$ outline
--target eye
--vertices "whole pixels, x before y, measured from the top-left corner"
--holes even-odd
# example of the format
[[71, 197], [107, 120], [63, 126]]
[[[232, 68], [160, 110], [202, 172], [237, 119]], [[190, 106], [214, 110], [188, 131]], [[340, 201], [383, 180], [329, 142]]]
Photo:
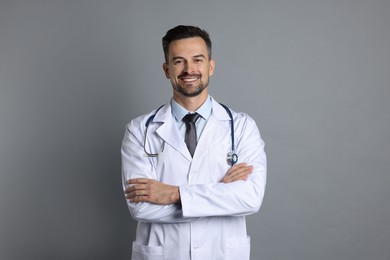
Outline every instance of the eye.
[[197, 63], [203, 62], [203, 59], [201, 58], [196, 58], [195, 57], [194, 62]]
[[176, 58], [174, 59], [173, 60], [173, 65], [180, 65], [184, 63], [186, 61], [182, 58]]

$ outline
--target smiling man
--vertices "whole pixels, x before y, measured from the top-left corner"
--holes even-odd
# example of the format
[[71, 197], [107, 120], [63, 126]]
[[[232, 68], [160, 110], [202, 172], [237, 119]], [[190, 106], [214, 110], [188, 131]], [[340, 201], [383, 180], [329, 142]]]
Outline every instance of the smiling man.
[[188, 97], [195, 97], [200, 95], [199, 100], [204, 102], [208, 96], [207, 91], [203, 91], [208, 87], [209, 77], [213, 74], [215, 62], [210, 58], [206, 42], [200, 37], [194, 37], [174, 41], [169, 45], [167, 59], [163, 66], [167, 78], [170, 79], [174, 90], [174, 99], [180, 100], [184, 100]]
[[177, 26], [167, 32], [163, 39], [163, 47], [165, 58], [163, 69], [173, 88], [173, 98], [162, 107], [131, 121], [127, 126], [122, 145], [122, 174], [124, 191], [132, 218], [138, 221], [136, 239], [133, 243], [132, 259], [167, 259], [171, 260], [202, 259], [250, 259], [250, 238], [247, 234], [245, 216], [258, 212], [263, 199], [266, 181], [266, 156], [264, 150], [264, 143], [254, 120], [245, 113], [238, 113], [215, 101], [208, 93], [209, 77], [214, 74], [215, 63], [211, 56], [211, 42], [207, 32], [195, 26]]

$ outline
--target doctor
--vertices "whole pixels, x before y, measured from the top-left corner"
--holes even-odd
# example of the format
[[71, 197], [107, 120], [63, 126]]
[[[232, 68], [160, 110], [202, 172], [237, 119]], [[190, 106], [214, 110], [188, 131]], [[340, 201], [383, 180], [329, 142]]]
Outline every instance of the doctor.
[[[258, 212], [263, 199], [266, 181], [266, 156], [264, 150], [264, 144], [254, 120], [246, 114], [231, 111], [232, 120], [226, 110], [208, 94], [209, 77], [214, 73], [215, 63], [211, 56], [211, 42], [207, 32], [197, 27], [189, 26], [177, 26], [167, 32], [163, 39], [163, 46], [165, 58], [163, 69], [173, 88], [173, 97], [168, 103], [150, 113], [132, 120], [127, 126], [122, 145], [122, 173], [124, 190], [131, 216], [138, 221], [136, 238], [132, 246], [132, 259], [137, 260], [144, 259], [153, 260], [157, 259], [180, 260], [193, 259], [210, 260], [221, 259], [244, 260], [250, 258], [250, 238], [247, 234], [245, 216]], [[195, 132], [182, 120], [186, 115], [196, 113]], [[191, 130], [197, 143], [195, 148], [185, 143]], [[238, 162], [234, 164], [227, 155], [233, 151], [238, 157]]]

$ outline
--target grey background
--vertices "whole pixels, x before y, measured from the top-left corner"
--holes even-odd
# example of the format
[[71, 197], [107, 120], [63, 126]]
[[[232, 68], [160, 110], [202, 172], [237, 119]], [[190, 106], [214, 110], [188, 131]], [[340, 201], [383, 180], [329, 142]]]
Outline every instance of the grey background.
[[126, 122], [166, 102], [171, 97], [171, 87], [161, 68], [163, 57], [160, 42], [166, 30], [178, 24], [195, 24], [207, 29], [212, 37], [217, 65], [210, 86], [210, 93], [219, 101], [227, 104], [235, 110], [249, 112], [257, 121], [265, 141], [269, 164], [268, 186], [261, 213], [248, 217], [248, 228], [252, 238], [252, 259], [279, 260], [325, 259], [390, 260], [390, 152], [389, 148], [390, 132], [390, 0], [336, 0], [210, 1], [116, 1], [89, 0], [79, 1], [1, 1], [0, 5], [0, 260], [36, 259], [129, 259], [131, 242], [134, 238], [135, 224], [130, 218], [121, 190], [120, 165], [120, 145]]

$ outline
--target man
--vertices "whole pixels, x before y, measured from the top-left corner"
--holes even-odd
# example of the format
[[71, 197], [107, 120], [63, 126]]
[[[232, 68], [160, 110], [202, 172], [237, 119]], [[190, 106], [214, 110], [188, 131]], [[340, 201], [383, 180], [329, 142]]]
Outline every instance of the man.
[[[146, 115], [134, 119], [127, 126], [122, 145], [122, 171], [124, 190], [132, 217], [138, 221], [136, 239], [133, 243], [132, 259], [167, 259], [171, 260], [200, 259], [249, 259], [250, 239], [246, 230], [245, 216], [258, 211], [263, 199], [266, 181], [266, 156], [264, 150], [264, 144], [254, 120], [246, 114], [231, 111], [215, 101], [208, 93], [209, 77], [214, 73], [215, 63], [211, 56], [211, 42], [207, 32], [197, 27], [189, 26], [177, 26], [167, 32], [163, 39], [163, 45], [165, 60], [163, 67], [166, 77], [170, 80], [173, 88], [173, 96], [170, 102]], [[188, 113], [193, 115], [195, 123], [184, 122]], [[191, 142], [191, 136], [197, 140]]]

